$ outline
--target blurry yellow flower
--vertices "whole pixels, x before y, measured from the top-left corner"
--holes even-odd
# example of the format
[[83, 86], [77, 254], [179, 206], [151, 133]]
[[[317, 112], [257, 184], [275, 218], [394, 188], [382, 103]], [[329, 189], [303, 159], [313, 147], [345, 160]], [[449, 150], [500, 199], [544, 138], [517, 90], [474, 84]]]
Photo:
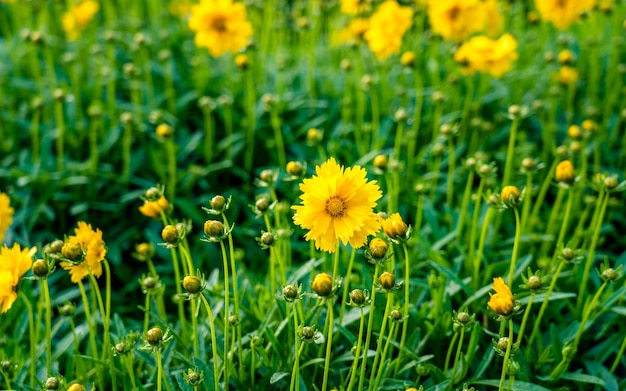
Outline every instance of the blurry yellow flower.
[[575, 68], [568, 66], [561, 66], [558, 71], [556, 77], [559, 82], [564, 85], [568, 85], [572, 84], [576, 82], [578, 78], [578, 72]]
[[4, 193], [0, 192], [0, 243], [2, 243], [4, 239], [5, 234], [10, 225], [12, 224], [13, 220], [14, 209], [10, 205], [10, 198]]
[[569, 50], [565, 49], [565, 50], [560, 51], [558, 55], [558, 61], [563, 65], [567, 65], [573, 63], [575, 59], [575, 56], [573, 52]]
[[381, 198], [382, 194], [376, 181], [367, 182], [366, 171], [359, 166], [348, 168], [341, 166], [332, 157], [320, 166], [316, 166], [316, 175], [310, 178], [304, 179], [300, 185], [302, 205], [291, 206], [296, 212], [293, 217], [294, 223], [309, 231], [305, 236], [305, 240], [314, 240], [316, 248], [332, 253], [336, 250], [340, 240], [345, 244], [349, 242], [352, 247], [359, 248], [367, 243], [367, 236], [376, 233], [380, 227], [379, 220], [373, 209], [376, 205], [376, 201]]
[[500, 315], [506, 316], [511, 314], [514, 308], [515, 303], [513, 295], [509, 287], [505, 283], [501, 277], [497, 277], [493, 279], [494, 283], [493, 288], [496, 292], [496, 294], [489, 293], [490, 297], [488, 304], [489, 308], [496, 313]]
[[400, 239], [405, 237], [407, 232], [407, 225], [402, 219], [399, 213], [393, 213], [389, 218], [382, 220], [382, 227], [384, 232], [389, 238], [394, 239]]
[[144, 201], [144, 204], [139, 207], [139, 211], [145, 216], [153, 218], [161, 218], [161, 211], [165, 212], [169, 207], [169, 203], [165, 197], [161, 196], [157, 201]]
[[340, 6], [341, 12], [345, 14], [354, 15], [365, 12], [369, 9], [369, 2], [366, 0], [340, 0]]
[[93, 230], [90, 224], [83, 222], [78, 222], [78, 226], [74, 231], [76, 235], [68, 236], [67, 243], [74, 244], [79, 244], [82, 248], [85, 255], [83, 262], [76, 264], [69, 262], [61, 262], [61, 266], [70, 273], [72, 282], [77, 283], [87, 276], [90, 272], [96, 277], [100, 277], [102, 273], [102, 267], [101, 263], [104, 259], [107, 251], [102, 237], [102, 233], [99, 229]]
[[68, 40], [75, 40], [80, 36], [80, 32], [84, 30], [99, 10], [99, 3], [93, 0], [84, 0], [71, 8], [62, 15], [62, 26], [67, 36]]
[[174, 1], [169, 4], [168, 9], [170, 13], [174, 16], [183, 17], [187, 17], [191, 13], [191, 9], [193, 5], [193, 3], [189, 1], [183, 0], [177, 0], [179, 1]]
[[333, 45], [346, 44], [357, 44], [363, 41], [363, 37], [365, 33], [369, 27], [369, 20], [365, 18], [355, 18], [350, 22], [348, 26], [340, 30], [333, 35], [332, 41]]
[[4, 245], [0, 250], [0, 313], [6, 313], [11, 307], [17, 297], [16, 288], [20, 279], [32, 266], [32, 258], [36, 251], [36, 248], [29, 249], [27, 248], [21, 249], [20, 244], [14, 244], [11, 249]]
[[485, 15], [485, 24], [484, 28], [488, 35], [492, 37], [499, 36], [502, 30], [503, 23], [503, 19], [499, 4], [497, 0], [488, 0], [483, 3], [483, 8]]
[[189, 28], [196, 33], [195, 38], [195, 46], [207, 48], [212, 56], [218, 57], [227, 52], [235, 53], [246, 46], [250, 37], [252, 37], [253, 31], [252, 25], [246, 18], [246, 9], [243, 3], [235, 3], [231, 0], [201, 0], [199, 4], [192, 6], [191, 11], [191, 16], [188, 22]]
[[485, 9], [485, 4], [479, 0], [429, 0], [428, 5], [428, 15], [430, 23], [435, 34], [441, 35], [446, 40], [462, 41], [473, 33], [478, 32], [484, 29], [486, 24], [487, 13]]
[[399, 53], [402, 43], [403, 34], [411, 27], [413, 19], [413, 10], [409, 7], [400, 6], [395, 0], [385, 0], [378, 8], [374, 14], [370, 17], [370, 25], [364, 36], [371, 50], [379, 60], [384, 60], [393, 54]]
[[551, 22], [556, 28], [562, 30], [566, 29], [579, 18], [581, 14], [592, 9], [595, 6], [596, 0], [535, 0], [535, 4], [543, 20]]
[[464, 73], [471, 74], [476, 72], [489, 73], [493, 76], [498, 78], [510, 70], [512, 63], [518, 58], [516, 38], [509, 34], [505, 34], [496, 41], [485, 36], [477, 36], [472, 38], [459, 47], [454, 56], [455, 61], [462, 64]]
[[558, 164], [555, 170], [555, 177], [557, 181], [566, 183], [570, 183], [574, 182], [575, 178], [575, 170], [573, 165], [570, 160], [564, 160]]

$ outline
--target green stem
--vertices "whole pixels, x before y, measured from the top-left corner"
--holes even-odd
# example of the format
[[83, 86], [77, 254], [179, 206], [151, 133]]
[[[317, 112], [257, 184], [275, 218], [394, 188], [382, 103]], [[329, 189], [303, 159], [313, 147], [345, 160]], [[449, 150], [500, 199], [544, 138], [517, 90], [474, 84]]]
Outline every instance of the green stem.
[[507, 152], [507, 156], [505, 164], [503, 183], [505, 185], [509, 185], [511, 182], [512, 169], [514, 156], [515, 156], [514, 149], [515, 151], [515, 143], [520, 120], [519, 116], [516, 116], [513, 120], [511, 127], [509, 138], [509, 142]]
[[146, 334], [148, 330], [149, 325], [150, 303], [151, 303], [150, 296], [150, 291], [147, 291], [145, 296], [144, 311], [144, 321], [143, 334]]
[[297, 309], [295, 303], [292, 306], [294, 326], [294, 360], [290, 384], [290, 391], [294, 391], [294, 386], [296, 391], [300, 390], [299, 389], [299, 359], [301, 348], [297, 345], [299, 344], [298, 329]]
[[155, 352], [156, 359], [157, 363], [157, 391], [161, 391], [162, 389], [162, 376], [163, 378], [162, 361], [160, 351], [160, 349], [156, 349]]
[[274, 139], [276, 143], [276, 146], [278, 158], [279, 167], [286, 168], [286, 156], [284, 143], [283, 138], [281, 122], [276, 107], [272, 106], [270, 109], [270, 119], [271, 123], [274, 133]]
[[376, 385], [374, 380], [376, 372], [376, 367], [380, 358], [382, 342], [386, 328], [387, 322], [393, 301], [393, 293], [389, 292], [387, 295], [387, 302], [379, 334], [379, 341], [377, 345], [371, 372], [370, 377], [370, 381], [368, 387], [368, 391], [374, 390]]
[[[83, 304], [86, 322], [88, 326], [90, 347], [91, 355], [95, 360], [97, 356], [97, 348], [95, 336], [95, 329], [91, 319], [91, 315], [89, 303], [83, 283], [79, 280], [78, 284]], [[102, 382], [101, 371], [97, 371], [98, 376], [100, 384]]]
[[203, 142], [204, 152], [204, 156], [205, 164], [211, 164], [213, 160], [214, 146], [214, 125], [212, 116], [212, 112], [211, 108], [203, 108], [203, 113], [204, 135]]
[[57, 169], [60, 173], [63, 171], [64, 161], [64, 141], [65, 127], [64, 123], [63, 102], [57, 100], [55, 103], [55, 115], [57, 127], [56, 149], [57, 159]]
[[[206, 298], [202, 292], [200, 295], [200, 297], [203, 302], [205, 306], [209, 320], [209, 324], [211, 329], [211, 343], [213, 358], [213, 366], [214, 374], [213, 372], [214, 384], [214, 391], [220, 391], [219, 382], [218, 357], [217, 350], [217, 341], [216, 337], [214, 321], [212, 313], [211, 308]], [[253, 359], [254, 357], [254, 351], [253, 353]], [[223, 353], [226, 355], [226, 352]]]
[[532, 196], [532, 172], [527, 172], [527, 178], [525, 190], [525, 195], [523, 201], [522, 213], [521, 217], [522, 227], [522, 233], [527, 233], [528, 228], [529, 224], [528, 220], [529, 216]]
[[386, 360], [388, 349], [390, 345], [390, 341], [392, 340], [394, 331], [396, 330], [397, 322], [393, 321], [391, 324], [385, 345], [383, 349], [380, 362], [375, 380], [375, 384], [374, 388], [377, 389], [383, 374], [384, 365]]
[[473, 279], [475, 282], [476, 289], [480, 286], [479, 276], [479, 272], [482, 260], [483, 253], [490, 221], [493, 214], [494, 208], [489, 207], [483, 221], [479, 242], [477, 253], [474, 259], [474, 275]]
[[454, 206], [452, 204], [454, 193], [454, 185], [455, 161], [455, 150], [453, 140], [452, 138], [449, 139], [448, 166], [447, 188], [446, 201], [448, 206], [450, 207]]
[[343, 285], [343, 291], [341, 299], [341, 303], [339, 319], [339, 323], [341, 326], [343, 322], [343, 318], [345, 310], [345, 305], [348, 295], [349, 288], [350, 282], [350, 277], [352, 273], [353, 264], [355, 259], [356, 253], [356, 248], [352, 248], [352, 250], [348, 265], [348, 268], [346, 273], [346, 277], [345, 281]]
[[[30, 385], [33, 389], [35, 387], [36, 371], [37, 366], [36, 363], [36, 350], [37, 340], [34, 327], [35, 326], [33, 310], [32, 305], [29, 300], [24, 293], [20, 290], [19, 294], [23, 301], [26, 307], [28, 313], [29, 323], [30, 349]], [[6, 389], [12, 389], [9, 385]]]
[[230, 308], [229, 305], [230, 290], [229, 285], [229, 278], [228, 259], [223, 241], [220, 241], [220, 246], [222, 254], [224, 273], [224, 314], [223, 316], [224, 324], [224, 389], [227, 391], [229, 386], [229, 378], [228, 357], [229, 349], [228, 345], [229, 339], [229, 328], [230, 324], [228, 320]]
[[46, 317], [45, 321], [46, 331], [46, 372], [47, 376], [52, 376], [52, 349], [51, 344], [52, 340], [51, 329], [51, 317], [52, 319], [49, 288], [47, 278], [43, 278], [42, 281], [42, 288], [46, 310]]
[[470, 199], [474, 178], [475, 170], [470, 168], [466, 184], [464, 191], [458, 223], [457, 228], [457, 241], [462, 244], [463, 242], [462, 234], [465, 223], [465, 218], [467, 214], [468, 204]]
[[610, 197], [609, 193], [602, 191], [600, 194], [600, 200], [602, 200], [598, 217], [594, 230], [590, 247], [588, 250], [588, 255], [585, 263], [583, 275], [580, 285], [578, 296], [577, 309], [577, 313], [581, 313], [583, 304], [585, 301], [587, 290], [587, 284], [591, 267], [594, 261], [595, 253], [595, 249], [597, 245], [600, 234], [602, 224]]
[[454, 362], [451, 373], [450, 374], [450, 386], [454, 386], [456, 379], [456, 369], [459, 362], [459, 358], [460, 358], [463, 345], [465, 331], [465, 327], [461, 327], [461, 329], [459, 341], [456, 352]]
[[372, 290], [371, 294], [370, 305], [367, 328], [365, 345], [364, 348], [364, 352], [360, 370], [360, 374], [359, 381], [358, 390], [363, 390], [367, 360], [368, 353], [371, 339], [371, 332], [373, 325], [375, 302], [376, 291], [375, 284], [378, 278], [379, 268], [379, 263], [376, 261], [374, 274], [372, 282]]
[[322, 391], [326, 391], [328, 382], [328, 377], [329, 373], [331, 353], [332, 349], [333, 329], [333, 302], [332, 298], [327, 300], [328, 308], [328, 329], [325, 360], [324, 374], [323, 376]]
[[[166, 141], [167, 154], [168, 158], [168, 176], [167, 197], [168, 201], [173, 204], [174, 203], [176, 186], [177, 178], [176, 179], [177, 168], [176, 149], [176, 145], [173, 139], [169, 138]], [[190, 274], [192, 271], [190, 269]]]
[[519, 346], [521, 343], [525, 328], [529, 315], [535, 296], [535, 292], [531, 292], [531, 295], [530, 295], [528, 304], [525, 310], [521, 325], [519, 329], [518, 334], [516, 345]]
[[[240, 315], [239, 305], [238, 276], [236, 266], [235, 254], [234, 247], [233, 238], [231, 230], [231, 226], [225, 214], [222, 212], [222, 217], [224, 222], [225, 228], [228, 232], [231, 232], [228, 237], [229, 248], [230, 256], [230, 262], [233, 279], [233, 286], [234, 308], [236, 316], [239, 317]], [[241, 327], [236, 328], [237, 340], [237, 349], [241, 356], [243, 354], [242, 345], [242, 336]], [[240, 357], [239, 362], [239, 370], [242, 375], [243, 373], [243, 361]]]
[[447, 352], [445, 358], [444, 367], [443, 371], [444, 373], [448, 371], [450, 359], [452, 355], [453, 349], [459, 335], [458, 333], [454, 333], [453, 337], [448, 347]]
[[510, 354], [511, 354], [513, 339], [514, 335], [513, 334], [513, 323], [512, 319], [509, 319], [509, 334], [507, 346], [504, 358], [501, 377], [499, 385], [499, 391], [504, 390], [504, 382], [508, 371]]
[[534, 323], [533, 330], [529, 339], [528, 346], [532, 344], [540, 329], [541, 320], [546, 309], [548, 305], [550, 296], [555, 286], [560, 273], [565, 263], [563, 260], [560, 260], [556, 270], [553, 275], [550, 285], [545, 295], [544, 301], [543, 301], [536, 319]]
[[347, 391], [351, 391], [354, 385], [355, 377], [358, 366], [358, 362], [360, 357], [360, 352], [362, 344], [362, 338], [364, 326], [364, 322], [365, 318], [364, 316], [362, 307], [359, 307], [360, 313], [360, 318], [359, 331], [355, 353], [354, 357], [355, 357], [351, 367], [350, 376]]
[[131, 147], [132, 143], [132, 124], [124, 124], [123, 127], [122, 152], [123, 159], [122, 172], [122, 181], [128, 184], [130, 177], [131, 157], [132, 153]]
[[133, 390], [137, 390], [135, 375], [134, 373], [135, 371], [132, 364], [133, 358], [132, 352], [129, 352], [127, 356], [124, 359], [126, 366], [127, 372], [131, 382]]
[[614, 373], [620, 363], [622, 358], [624, 357], [624, 353], [626, 350], [626, 335], [625, 335], [614, 361], [610, 369], [610, 373]]
[[517, 207], [513, 207], [515, 217], [516, 227], [514, 243], [513, 251], [510, 266], [508, 282], [509, 286], [513, 286], [513, 281], [516, 264], [517, 258], [520, 239], [521, 231], [522, 229], [520, 219], [520, 215]]
[[398, 355], [395, 366], [394, 371], [394, 377], [399, 369], [400, 363], [404, 352], [404, 348], [406, 343], [406, 338], [408, 333], [409, 313], [410, 287], [410, 261], [409, 257], [408, 248], [406, 242], [402, 242], [402, 246], [405, 260], [405, 286], [403, 310], [403, 315], [404, 319], [402, 327], [402, 332], [399, 349]]

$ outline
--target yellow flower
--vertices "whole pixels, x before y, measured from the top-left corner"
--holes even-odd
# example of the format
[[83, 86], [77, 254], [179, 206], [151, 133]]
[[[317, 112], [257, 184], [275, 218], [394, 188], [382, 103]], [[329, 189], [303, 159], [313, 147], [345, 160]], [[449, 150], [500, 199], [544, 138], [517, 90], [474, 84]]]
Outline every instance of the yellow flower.
[[190, 14], [193, 3], [189, 1], [185, 0], [175, 1], [170, 3], [168, 7], [169, 12], [174, 16], [181, 17], [186, 17]]
[[195, 46], [207, 48], [212, 56], [218, 57], [227, 52], [235, 53], [247, 45], [249, 38], [252, 37], [253, 31], [252, 25], [246, 18], [246, 9], [243, 3], [235, 3], [231, 0], [201, 0], [199, 4], [192, 6], [191, 12], [191, 16], [188, 22], [189, 28], [196, 33], [195, 38]]
[[153, 218], [160, 218], [161, 214], [161, 211], [166, 211], [169, 207], [169, 203], [165, 197], [161, 196], [157, 201], [144, 201], [144, 204], [139, 207], [139, 211], [145, 216]]
[[454, 56], [455, 61], [463, 65], [463, 73], [470, 74], [477, 72], [489, 73], [493, 76], [498, 78], [510, 70], [512, 63], [518, 58], [516, 38], [509, 34], [505, 34], [496, 41], [485, 36], [477, 36], [472, 38], [459, 47]]
[[485, 14], [485, 24], [484, 28], [488, 35], [492, 37], [498, 36], [501, 34], [503, 22], [503, 18], [501, 13], [499, 4], [497, 0], [487, 0], [483, 5], [483, 10]]
[[368, 1], [364, 0], [340, 0], [340, 6], [341, 12], [345, 14], [354, 15], [368, 11], [369, 7]]
[[83, 222], [78, 222], [78, 226], [74, 231], [76, 235], [68, 236], [67, 243], [78, 244], [82, 247], [85, 255], [82, 263], [76, 264], [69, 262], [61, 262], [62, 267], [70, 272], [72, 282], [77, 283], [87, 276], [90, 272], [96, 277], [100, 277], [102, 273], [102, 267], [101, 263], [104, 259], [107, 251], [102, 237], [102, 233], [99, 229], [93, 230], [90, 224]]
[[555, 177], [559, 182], [570, 183], [574, 182], [575, 178], [575, 170], [573, 165], [570, 160], [564, 160], [557, 165], [555, 171]]
[[17, 297], [16, 288], [20, 279], [32, 266], [32, 258], [37, 248], [28, 249], [28, 248], [21, 249], [20, 244], [14, 244], [11, 249], [4, 245], [0, 250], [0, 313], [6, 313], [11, 307]]
[[481, 31], [485, 28], [487, 20], [487, 14], [484, 3], [479, 0], [429, 0], [428, 5], [428, 17], [434, 33], [440, 35], [447, 40], [462, 41], [473, 33]]
[[400, 6], [395, 0], [387, 0], [382, 3], [371, 17], [369, 27], [364, 36], [371, 50], [379, 60], [384, 60], [393, 54], [399, 53], [402, 43], [403, 34], [411, 27], [413, 18], [413, 10], [409, 7]]
[[302, 205], [291, 206], [296, 212], [293, 217], [294, 223], [309, 231], [305, 236], [305, 240], [314, 240], [316, 248], [332, 253], [336, 250], [340, 239], [345, 245], [349, 242], [352, 247], [358, 248], [367, 243], [367, 236], [376, 233], [380, 227], [379, 219], [373, 211], [377, 200], [381, 198], [382, 194], [376, 181], [367, 182], [366, 171], [359, 166], [348, 168], [341, 166], [332, 157], [320, 166], [316, 166], [316, 175], [310, 178], [304, 179], [300, 185]]
[[4, 193], [0, 192], [0, 243], [2, 243], [4, 239], [5, 234], [7, 230], [12, 223], [13, 219], [14, 209], [10, 205], [10, 198]]
[[383, 230], [388, 237], [392, 239], [397, 239], [405, 237], [407, 232], [407, 225], [402, 219], [399, 213], [393, 213], [389, 218], [382, 220], [382, 226]]
[[596, 0], [535, 0], [535, 4], [543, 20], [551, 22], [557, 29], [564, 30], [568, 28], [573, 22], [577, 21], [581, 14], [592, 9], [595, 6]]
[[488, 304], [489, 308], [496, 313], [500, 315], [506, 316], [511, 314], [514, 308], [515, 303], [513, 295], [509, 287], [505, 283], [501, 277], [497, 277], [493, 279], [494, 283], [493, 288], [496, 292], [496, 294], [489, 293], [490, 297]]
[[350, 22], [348, 26], [343, 29], [339, 30], [336, 34], [333, 34], [332, 41], [333, 45], [346, 44], [357, 44], [363, 41], [364, 34], [368, 30], [369, 26], [369, 20], [365, 18], [355, 18]]
[[62, 15], [62, 26], [69, 40], [75, 40], [80, 36], [80, 32], [84, 30], [99, 10], [99, 4], [93, 0], [85, 0], [72, 7]]
[[575, 68], [568, 66], [561, 66], [558, 71], [556, 77], [559, 82], [564, 85], [568, 85], [572, 84], [576, 82], [578, 78], [578, 72]]

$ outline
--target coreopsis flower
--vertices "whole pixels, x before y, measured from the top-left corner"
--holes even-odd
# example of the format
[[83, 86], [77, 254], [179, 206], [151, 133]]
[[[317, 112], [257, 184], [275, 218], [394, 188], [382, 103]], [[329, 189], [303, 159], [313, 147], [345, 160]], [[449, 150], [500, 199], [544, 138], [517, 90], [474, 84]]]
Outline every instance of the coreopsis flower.
[[78, 38], [83, 30], [85, 30], [91, 20], [99, 10], [99, 3], [93, 0], [83, 0], [83, 1], [73, 6], [66, 12], [62, 15], [62, 26], [67, 36], [68, 40], [74, 40]]
[[0, 313], [6, 313], [11, 307], [17, 297], [16, 288], [21, 278], [32, 267], [32, 258], [37, 248], [30, 249], [26, 248], [22, 249], [19, 244], [14, 244], [11, 249], [4, 245], [0, 250]]
[[387, 0], [378, 7], [376, 11], [370, 18], [369, 28], [365, 33], [364, 37], [372, 51], [379, 60], [384, 60], [393, 54], [399, 53], [402, 43], [402, 39], [406, 31], [411, 27], [413, 18], [413, 10], [409, 7], [400, 6], [395, 0]]
[[362, 42], [365, 34], [369, 27], [369, 19], [365, 18], [355, 18], [350, 22], [348, 26], [338, 31], [332, 38], [332, 42], [334, 45], [347, 44], [357, 44]]
[[169, 203], [165, 197], [161, 196], [157, 201], [151, 201], [145, 200], [143, 205], [139, 206], [139, 211], [145, 216], [153, 218], [159, 218], [162, 211], [166, 211], [169, 207]]
[[7, 194], [0, 192], [0, 243], [2, 243], [4, 239], [5, 234], [10, 225], [12, 224], [13, 220], [14, 209], [10, 205], [10, 199]]
[[459, 47], [454, 56], [455, 61], [463, 65], [463, 73], [470, 74], [477, 72], [488, 73], [497, 78], [500, 77], [510, 70], [512, 63], [518, 58], [516, 38], [509, 34], [505, 34], [497, 40], [494, 40], [485, 36], [477, 36], [472, 38]]
[[314, 240], [316, 248], [333, 253], [336, 249], [340, 241], [355, 248], [359, 248], [367, 243], [367, 236], [376, 233], [380, 227], [378, 216], [373, 212], [377, 200], [381, 198], [382, 194], [376, 181], [367, 181], [365, 169], [358, 166], [347, 168], [340, 166], [333, 157], [320, 166], [316, 166], [316, 175], [310, 178], [304, 179], [300, 185], [302, 205], [291, 206], [296, 212], [293, 217], [294, 223], [309, 231], [305, 236], [305, 240]]
[[74, 230], [75, 234], [68, 237], [66, 244], [73, 246], [79, 245], [84, 255], [83, 261], [72, 259], [73, 262], [65, 261], [60, 263], [64, 270], [68, 270], [70, 274], [72, 282], [77, 283], [91, 273], [96, 277], [100, 277], [102, 273], [102, 267], [101, 263], [104, 259], [107, 251], [102, 236], [102, 232], [99, 228], [94, 231], [91, 225], [81, 221], [77, 223], [77, 228]]
[[393, 213], [390, 217], [383, 220], [382, 225], [383, 230], [387, 236], [391, 239], [405, 239], [407, 235], [408, 228], [406, 224], [402, 219], [399, 213]]
[[354, 15], [362, 13], [368, 10], [370, 6], [369, 1], [365, 0], [340, 0], [340, 9], [342, 13], [350, 15]]
[[592, 9], [595, 6], [596, 0], [535, 0], [535, 4], [543, 20], [550, 22], [558, 29], [563, 30], [567, 29], [571, 24], [579, 19], [580, 15]]
[[515, 305], [515, 301], [512, 293], [510, 289], [501, 277], [497, 277], [493, 279], [494, 283], [493, 288], [496, 292], [496, 294], [489, 293], [490, 297], [488, 304], [489, 308], [496, 313], [503, 316], [507, 316], [512, 313]]
[[428, 17], [434, 33], [440, 35], [447, 40], [452, 40], [458, 42], [463, 40], [472, 34], [481, 31], [485, 28], [487, 20], [487, 14], [484, 3], [480, 0], [428, 0]]
[[565, 85], [569, 85], [575, 83], [578, 79], [578, 71], [573, 67], [564, 65], [560, 67], [557, 74], [556, 73], [556, 78], [561, 84]]
[[556, 167], [555, 172], [555, 177], [557, 181], [569, 184], [575, 181], [575, 170], [573, 165], [570, 160], [564, 160], [559, 163]]
[[239, 2], [235, 3], [231, 0], [201, 0], [199, 4], [192, 6], [191, 13], [188, 23], [189, 28], [196, 33], [195, 38], [195, 46], [207, 48], [212, 56], [218, 57], [227, 52], [235, 53], [247, 45], [249, 39], [253, 34], [252, 24], [247, 20], [245, 4]]

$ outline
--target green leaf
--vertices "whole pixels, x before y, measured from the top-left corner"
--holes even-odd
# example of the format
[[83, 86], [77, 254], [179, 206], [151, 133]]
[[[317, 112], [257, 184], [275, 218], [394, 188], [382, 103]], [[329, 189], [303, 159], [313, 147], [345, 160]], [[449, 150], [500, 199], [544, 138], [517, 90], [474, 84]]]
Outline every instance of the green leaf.
[[[513, 391], [551, 391], [544, 387], [531, 383], [515, 380], [511, 389]], [[471, 382], [472, 385], [482, 385], [491, 386], [497, 388], [499, 387], [500, 379], [493, 379], [491, 380], [480, 380]], [[505, 384], [505, 389], [508, 389], [508, 380], [506, 380], [504, 384]]]
[[288, 372], [274, 372], [270, 379], [270, 384], [274, 384], [286, 377], [290, 375], [289, 374]]

